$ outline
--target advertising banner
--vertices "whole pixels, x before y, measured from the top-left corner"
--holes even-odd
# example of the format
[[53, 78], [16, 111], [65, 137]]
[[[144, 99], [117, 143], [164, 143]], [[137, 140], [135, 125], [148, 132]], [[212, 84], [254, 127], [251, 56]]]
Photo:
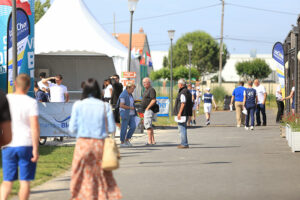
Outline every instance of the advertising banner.
[[169, 107], [170, 101], [168, 97], [158, 97], [156, 98], [157, 102], [158, 106], [159, 104], [159, 112], [157, 114], [158, 117], [168, 117], [169, 115]]
[[281, 86], [282, 96], [285, 97], [285, 81], [284, 68], [285, 70], [284, 64], [285, 66], [284, 57], [284, 51], [282, 43], [278, 42], [273, 46], [272, 56], [273, 58], [276, 62], [276, 70], [280, 85]]
[[73, 103], [39, 103], [39, 116], [40, 134], [41, 136], [50, 137], [58, 137], [60, 136], [71, 137], [71, 136], [68, 130], [71, 113], [72, 109]]
[[[16, 0], [17, 6], [17, 58], [18, 72], [28, 74], [31, 78], [31, 87], [29, 92], [32, 97], [33, 93], [34, 66], [34, 0]], [[0, 27], [1, 25], [0, 34], [0, 88], [6, 92], [11, 93], [13, 88], [12, 71], [13, 70], [12, 63], [12, 17], [11, 13], [12, 9], [11, 4], [11, 0], [0, 0]]]

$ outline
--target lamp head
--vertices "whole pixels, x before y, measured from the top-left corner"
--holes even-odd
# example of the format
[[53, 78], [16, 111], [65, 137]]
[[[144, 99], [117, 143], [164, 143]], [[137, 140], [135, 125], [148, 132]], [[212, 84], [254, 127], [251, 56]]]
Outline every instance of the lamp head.
[[138, 1], [139, 0], [128, 0], [128, 7], [130, 12], [134, 12], [136, 8]]
[[175, 30], [168, 30], [168, 34], [170, 39], [173, 40], [174, 38]]
[[187, 45], [188, 51], [192, 51], [193, 45], [192, 43], [188, 43]]

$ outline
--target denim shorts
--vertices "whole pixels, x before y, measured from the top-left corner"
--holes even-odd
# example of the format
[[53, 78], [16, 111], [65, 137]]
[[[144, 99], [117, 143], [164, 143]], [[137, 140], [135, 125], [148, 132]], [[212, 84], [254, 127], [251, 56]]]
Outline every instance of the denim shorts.
[[7, 147], [3, 149], [2, 150], [2, 160], [3, 176], [3, 180], [6, 181], [14, 181], [18, 179], [18, 167], [19, 169], [19, 180], [28, 181], [34, 180], [36, 168], [36, 163], [32, 162], [31, 159], [33, 157], [32, 152], [33, 147], [25, 146], [23, 147]]

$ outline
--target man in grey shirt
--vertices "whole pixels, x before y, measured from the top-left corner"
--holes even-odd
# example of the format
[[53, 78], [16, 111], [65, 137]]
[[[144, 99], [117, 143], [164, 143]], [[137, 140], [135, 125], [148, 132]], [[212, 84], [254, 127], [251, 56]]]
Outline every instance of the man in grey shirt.
[[153, 108], [156, 103], [156, 93], [155, 89], [151, 87], [151, 82], [150, 78], [147, 77], [143, 79], [143, 85], [145, 88], [146, 89], [143, 95], [143, 98], [141, 103], [143, 111], [144, 111], [144, 126], [146, 130], [147, 128], [148, 137], [148, 141], [146, 145], [153, 145], [157, 143], [155, 143], [153, 127], [152, 122], [155, 116], [155, 114], [153, 110]]

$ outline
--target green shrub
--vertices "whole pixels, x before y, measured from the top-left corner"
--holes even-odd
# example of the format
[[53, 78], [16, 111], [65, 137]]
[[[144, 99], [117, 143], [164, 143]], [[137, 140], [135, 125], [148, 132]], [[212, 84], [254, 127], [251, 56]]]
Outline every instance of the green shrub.
[[224, 100], [224, 98], [227, 94], [226, 90], [222, 87], [218, 87], [220, 86], [213, 88], [211, 92], [213, 94], [214, 98], [214, 99], [216, 102], [217, 103], [223, 102]]
[[267, 101], [276, 101], [276, 96], [273, 94], [268, 94], [267, 97]]

